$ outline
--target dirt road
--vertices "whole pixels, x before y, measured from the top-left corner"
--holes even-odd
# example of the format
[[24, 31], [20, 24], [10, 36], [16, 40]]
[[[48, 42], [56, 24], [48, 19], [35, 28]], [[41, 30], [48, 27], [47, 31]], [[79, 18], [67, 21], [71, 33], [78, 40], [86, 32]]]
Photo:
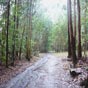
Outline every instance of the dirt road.
[[58, 58], [53, 55], [49, 54], [46, 54], [44, 57], [32, 66], [26, 69], [25, 71], [14, 78], [5, 85], [1, 87], [0, 88], [80, 88], [80, 87], [72, 82], [72, 79], [69, 74], [69, 70], [64, 70], [63, 68], [64, 64], [68, 63], [67, 62], [62, 60], [62, 58], [58, 57]]

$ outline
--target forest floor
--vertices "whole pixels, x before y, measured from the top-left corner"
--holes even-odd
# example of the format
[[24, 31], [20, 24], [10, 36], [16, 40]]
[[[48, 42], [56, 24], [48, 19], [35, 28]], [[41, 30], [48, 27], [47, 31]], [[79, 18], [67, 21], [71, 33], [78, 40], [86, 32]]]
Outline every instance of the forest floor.
[[18, 75], [10, 80], [9, 82], [5, 84], [0, 86], [0, 88], [82, 88], [78, 85], [80, 84], [79, 78], [81, 78], [82, 74], [75, 78], [73, 78], [70, 76], [69, 67], [69, 61], [68, 63], [67, 58], [62, 55], [63, 56], [60, 56], [56, 54], [46, 54], [34, 64], [26, 69], [26, 70], [22, 72]]

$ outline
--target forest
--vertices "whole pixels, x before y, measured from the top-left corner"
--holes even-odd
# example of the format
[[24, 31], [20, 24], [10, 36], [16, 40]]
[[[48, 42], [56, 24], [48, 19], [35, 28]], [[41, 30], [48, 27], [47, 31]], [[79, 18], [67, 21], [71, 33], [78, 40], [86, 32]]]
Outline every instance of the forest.
[[[80, 79], [81, 81], [81, 78], [78, 79], [76, 78], [81, 74], [82, 76], [82, 82], [80, 82], [80, 85], [86, 87], [84, 88], [88, 88], [88, 0], [61, 0], [63, 1], [58, 0], [54, 1], [55, 0], [48, 0], [50, 1], [44, 0], [0, 0], [0, 81], [5, 80], [2, 75], [9, 71], [8, 69], [11, 69], [11, 72], [18, 64], [19, 63], [17, 62], [22, 63], [22, 61], [26, 61], [26, 63], [30, 64], [34, 57], [40, 58], [47, 60], [46, 64], [45, 64], [47, 68], [52, 65], [48, 62], [47, 58], [52, 58], [48, 60], [50, 60], [51, 64], [52, 62], [54, 63], [54, 60], [58, 60], [55, 63], [58, 62], [62, 62], [59, 64], [64, 64], [63, 59], [65, 58], [68, 63], [70, 63], [70, 71], [68, 67], [68, 70], [70, 75], [75, 79], [74, 76], [75, 76], [77, 81]], [[32, 84], [29, 85], [25, 84], [23, 84], [27, 86], [25, 87], [22, 86], [20, 82], [17, 86], [13, 86], [11, 87], [7, 85], [9, 87], [0, 87], [1, 88], [29, 88], [29, 86], [32, 85], [30, 88], [72, 88], [74, 87], [63, 87], [56, 87], [50, 83], [50, 86], [46, 87], [41, 86], [39, 87], [35, 86]], [[85, 73], [79, 72], [77, 73], [73, 68], [77, 70], [78, 67], [84, 71], [85, 69]], [[57, 55], [61, 53], [63, 57]], [[62, 58], [62, 61], [59, 61], [59, 58]], [[59, 65], [55, 67], [53, 66], [55, 70]], [[45, 61], [41, 60], [41, 64]], [[48, 73], [49, 77], [52, 73]], [[64, 70], [63, 74], [67, 73]], [[39, 67], [37, 68], [35, 64], [36, 68], [35, 69], [39, 69]], [[9, 76], [9, 73], [5, 75]], [[74, 88], [80, 88], [75, 86]], [[1, 85], [3, 83], [1, 82], [0, 82]], [[64, 55], [63, 53], [65, 53], [65, 57]], [[42, 58], [41, 54], [43, 54]], [[46, 68], [42, 68], [40, 69], [44, 69]], [[82, 74], [86, 74], [86, 76], [84, 75]], [[22, 87], [18, 87], [21, 85]], [[31, 66], [27, 67], [30, 68], [30, 67]], [[60, 73], [57, 73], [56, 75]], [[50, 76], [53, 77], [55, 76]], [[59, 72], [59, 68], [58, 71]]]

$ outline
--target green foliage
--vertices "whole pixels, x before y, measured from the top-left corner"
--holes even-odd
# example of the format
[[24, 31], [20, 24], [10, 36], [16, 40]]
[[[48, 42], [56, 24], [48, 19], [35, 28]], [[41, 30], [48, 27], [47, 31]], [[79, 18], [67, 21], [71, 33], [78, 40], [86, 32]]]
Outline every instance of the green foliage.
[[[15, 42], [15, 53], [20, 51], [20, 48], [22, 48], [22, 52], [20, 53], [24, 53], [26, 56], [27, 46], [27, 42], [29, 49], [33, 52], [39, 51], [42, 52], [46, 52], [51, 51], [53, 50], [58, 52], [63, 51], [67, 51], [68, 45], [68, 41], [67, 24], [67, 17], [66, 6], [62, 6], [63, 14], [59, 15], [58, 21], [55, 23], [53, 23], [46, 15], [45, 17], [43, 10], [42, 12], [38, 5], [40, 3], [36, 0], [34, 0], [32, 6], [30, 7], [30, 1], [31, 0], [21, 0], [23, 1], [18, 0], [16, 1], [21, 1], [15, 4], [15, 0], [11, 0], [10, 7], [10, 20], [9, 25], [10, 23], [9, 30], [9, 36], [8, 40], [9, 50], [10, 56], [8, 57], [12, 56], [12, 47]], [[3, 9], [2, 13], [3, 12], [0, 17], [0, 27], [2, 30], [0, 32], [0, 55], [2, 59], [2, 61], [3, 63], [6, 59], [5, 55], [6, 51], [6, 22], [7, 18], [6, 17], [6, 1], [8, 0], [1, 0], [0, 2], [0, 6], [1, 4]], [[88, 1], [86, 4], [85, 1], [81, 0], [81, 13], [82, 19], [81, 17], [82, 29], [82, 46], [84, 43], [86, 38], [86, 41], [88, 41], [88, 33], [85, 34], [85, 30], [84, 26], [86, 26], [86, 30], [88, 31]], [[87, 9], [86, 14], [86, 24], [85, 21], [85, 16], [84, 18], [85, 12], [85, 4]], [[32, 22], [32, 27], [30, 32], [30, 30], [30, 19]], [[30, 18], [30, 12], [32, 15], [32, 21]], [[29, 9], [32, 8], [32, 11]], [[31, 34], [30, 33], [31, 31]], [[30, 37], [31, 36], [31, 39]]]

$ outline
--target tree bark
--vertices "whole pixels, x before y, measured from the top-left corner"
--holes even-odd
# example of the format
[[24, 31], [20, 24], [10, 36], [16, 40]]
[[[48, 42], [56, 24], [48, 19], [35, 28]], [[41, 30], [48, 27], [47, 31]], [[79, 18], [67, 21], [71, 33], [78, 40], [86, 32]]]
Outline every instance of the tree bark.
[[78, 14], [78, 58], [80, 59], [82, 57], [82, 53], [81, 42], [81, 21], [80, 8], [80, 0], [77, 0], [77, 4]]
[[[74, 35], [73, 33], [74, 41], [74, 45], [75, 55], [76, 53], [76, 1], [78, 0], [74, 0]], [[76, 59], [77, 61], [77, 56]]]
[[15, 7], [14, 20], [14, 26], [13, 35], [12, 42], [13, 40], [12, 49], [12, 61], [11, 65], [14, 66], [15, 56], [15, 37], [16, 33], [15, 35], [16, 27], [16, 7], [17, 3], [16, 0], [15, 1]]
[[86, 37], [87, 33], [87, 28], [86, 24], [87, 20], [86, 21], [87, 16], [86, 18], [87, 14], [86, 15], [87, 11], [87, 0], [85, 0], [85, 11], [84, 18], [85, 22], [84, 26], [85, 32], [84, 45], [84, 55], [86, 58], [87, 54], [86, 55], [87, 47], [87, 41]]
[[10, 10], [10, 0], [8, 0], [7, 5], [7, 19], [6, 32], [6, 66], [8, 69], [8, 51], [9, 53], [8, 46], [8, 34], [9, 26], [9, 22]]
[[71, 38], [71, 51], [73, 64], [74, 68], [77, 62], [76, 54], [75, 45], [75, 39], [73, 35], [74, 35], [73, 32], [72, 17], [72, 13], [71, 0], [68, 0], [68, 5], [69, 9], [68, 7], [69, 13], [69, 26]]
[[67, 7], [68, 11], [67, 9], [68, 21], [68, 58], [71, 58], [71, 39], [69, 38], [71, 38], [70, 34], [70, 30], [69, 25], [70, 27], [69, 16], [69, 2], [67, 0]]
[[28, 0], [28, 6], [29, 8], [27, 14], [28, 12], [28, 19], [29, 17], [28, 22], [28, 26], [29, 30], [27, 31], [28, 33], [27, 32], [26, 42], [27, 46], [25, 47], [27, 48], [26, 51], [26, 57], [30, 62], [31, 56], [31, 42], [32, 30], [32, 8], [33, 10], [32, 5], [32, 0]]

